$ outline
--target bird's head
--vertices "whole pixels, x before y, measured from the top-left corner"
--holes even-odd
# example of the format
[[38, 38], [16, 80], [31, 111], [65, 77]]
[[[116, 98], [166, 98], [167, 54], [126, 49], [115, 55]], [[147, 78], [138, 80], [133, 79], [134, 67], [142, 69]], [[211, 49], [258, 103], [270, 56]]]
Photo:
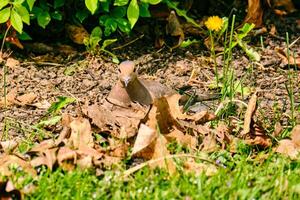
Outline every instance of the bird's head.
[[126, 87], [136, 79], [137, 79], [137, 76], [135, 72], [135, 65], [133, 61], [123, 61], [119, 66], [119, 72], [120, 70], [119, 78], [122, 84]]

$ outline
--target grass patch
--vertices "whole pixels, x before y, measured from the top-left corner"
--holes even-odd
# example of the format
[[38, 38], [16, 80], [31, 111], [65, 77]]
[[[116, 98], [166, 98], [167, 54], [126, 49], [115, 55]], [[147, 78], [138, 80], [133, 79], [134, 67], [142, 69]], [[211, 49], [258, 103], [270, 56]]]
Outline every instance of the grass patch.
[[248, 156], [238, 154], [231, 156], [227, 151], [211, 154], [219, 165], [217, 174], [209, 177], [204, 174], [196, 175], [182, 171], [170, 176], [166, 171], [157, 169], [153, 171], [148, 168], [144, 168], [125, 180], [119, 177], [120, 172], [106, 171], [102, 177], [95, 176], [93, 171], [83, 171], [79, 169], [72, 172], [65, 172], [61, 170], [57, 170], [53, 173], [47, 172], [43, 172], [36, 183], [38, 187], [34, 194], [26, 196], [26, 199], [300, 199], [300, 186], [299, 182], [300, 166], [300, 161], [291, 161], [281, 156], [276, 155], [272, 155], [265, 158], [266, 154], [259, 154], [254, 160]]

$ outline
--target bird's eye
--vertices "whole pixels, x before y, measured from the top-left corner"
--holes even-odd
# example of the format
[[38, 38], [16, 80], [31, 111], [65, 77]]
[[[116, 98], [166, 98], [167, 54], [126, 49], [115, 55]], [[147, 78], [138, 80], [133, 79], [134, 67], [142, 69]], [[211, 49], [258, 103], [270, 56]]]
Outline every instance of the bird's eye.
[[121, 71], [118, 67], [118, 72], [121, 73]]

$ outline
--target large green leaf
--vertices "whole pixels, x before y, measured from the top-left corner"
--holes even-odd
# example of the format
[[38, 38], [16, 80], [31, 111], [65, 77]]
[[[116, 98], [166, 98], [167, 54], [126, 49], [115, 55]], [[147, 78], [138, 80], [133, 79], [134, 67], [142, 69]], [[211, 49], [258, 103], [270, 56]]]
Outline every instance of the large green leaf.
[[10, 0], [0, 0], [0, 9], [1, 9], [7, 5], [8, 5], [9, 1]]
[[131, 28], [133, 28], [139, 17], [139, 7], [137, 1], [138, 0], [131, 0], [131, 1], [128, 7], [127, 12], [127, 17], [131, 25]]
[[85, 0], [85, 4], [89, 11], [93, 14], [94, 14], [97, 9], [98, 5], [98, 0]]
[[128, 4], [129, 0], [115, 0], [114, 2], [114, 6], [123, 6]]
[[7, 22], [9, 18], [11, 13], [11, 9], [10, 8], [6, 8], [0, 11], [0, 23], [2, 23]]
[[161, 2], [163, 0], [141, 0], [141, 2], [148, 3], [154, 5], [155, 5]]
[[44, 11], [44, 10], [40, 12], [37, 15], [37, 17], [38, 25], [42, 27], [42, 28], [46, 28], [46, 27], [50, 22], [51, 21], [51, 17], [48, 11]]
[[23, 24], [21, 16], [13, 9], [11, 11], [11, 16], [10, 20], [12, 25], [14, 29], [18, 31], [20, 33], [22, 33], [23, 28]]
[[31, 11], [36, 0], [26, 0], [27, 3], [29, 7], [30, 12]]
[[27, 24], [28, 25], [30, 25], [30, 16], [28, 11], [24, 6], [20, 5], [17, 5], [15, 6], [16, 10], [21, 17], [23, 22]]
[[61, 7], [65, 4], [65, 0], [54, 0], [54, 7], [55, 9]]

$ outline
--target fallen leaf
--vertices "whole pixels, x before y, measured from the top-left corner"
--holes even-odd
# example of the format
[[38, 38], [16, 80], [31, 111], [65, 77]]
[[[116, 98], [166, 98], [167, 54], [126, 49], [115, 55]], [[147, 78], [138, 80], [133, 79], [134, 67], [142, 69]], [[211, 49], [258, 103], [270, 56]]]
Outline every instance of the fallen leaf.
[[178, 37], [178, 43], [170, 49], [174, 49], [180, 46], [184, 40], [185, 38], [184, 32], [179, 21], [175, 12], [176, 11], [171, 11], [169, 16], [167, 20], [168, 22], [166, 26], [166, 33], [174, 37]]
[[67, 147], [61, 147], [58, 151], [57, 156], [57, 160], [60, 167], [62, 167], [62, 169], [69, 171], [74, 169], [77, 162], [77, 156], [76, 152], [71, 149]]
[[297, 125], [292, 129], [291, 134], [291, 139], [292, 141], [299, 150], [300, 148], [300, 125]]
[[218, 148], [217, 142], [215, 137], [212, 133], [207, 135], [203, 138], [202, 144], [200, 146], [201, 150], [205, 152], [213, 152], [217, 150]]
[[294, 65], [300, 67], [300, 56], [296, 55], [294, 55], [291, 51], [288, 55], [288, 53], [286, 49], [278, 48], [279, 47], [275, 48], [277, 54], [281, 59], [284, 65]]
[[56, 161], [56, 153], [58, 148], [53, 148], [51, 149], [47, 149], [42, 152], [39, 153], [39, 156], [36, 157], [32, 159], [30, 163], [31, 163], [32, 166], [36, 167], [44, 165], [48, 167], [48, 169], [52, 170], [54, 165]]
[[257, 99], [257, 95], [255, 92], [251, 97], [249, 101], [247, 109], [245, 114], [244, 121], [243, 130], [241, 134], [244, 136], [250, 132], [251, 125], [252, 119], [252, 117], [256, 109]]
[[212, 176], [216, 174], [217, 172], [217, 167], [214, 165], [210, 163], [200, 163], [196, 162], [194, 158], [190, 158], [185, 162], [184, 163], [183, 167], [184, 165], [185, 172], [188, 172], [193, 174], [194, 175], [198, 176], [202, 174], [203, 173], [207, 176]]
[[70, 123], [71, 130], [71, 134], [69, 139], [73, 147], [74, 147], [77, 149], [79, 149], [85, 146], [92, 147], [94, 146], [94, 143], [92, 133], [91, 126], [88, 120], [84, 118], [77, 118]]
[[0, 143], [0, 146], [4, 152], [8, 154], [14, 150], [18, 145], [18, 143], [14, 140], [9, 140], [5, 141], [1, 141]]
[[197, 138], [194, 136], [189, 135], [182, 132], [176, 129], [172, 131], [171, 132], [171, 133], [165, 135], [166, 139], [169, 141], [175, 140], [177, 143], [182, 145], [191, 149], [196, 149], [197, 142]]
[[273, 137], [277, 137], [280, 136], [283, 130], [283, 128], [279, 122], [276, 122], [274, 128], [274, 130], [272, 134]]
[[259, 0], [248, 0], [248, 3], [247, 14], [244, 20], [244, 23], [251, 23], [255, 24], [256, 27], [260, 27], [263, 23], [263, 19], [262, 21], [263, 15], [263, 10], [261, 6], [261, 1]]
[[132, 155], [134, 155], [140, 152], [147, 147], [156, 139], [157, 135], [156, 131], [153, 129], [149, 127], [144, 124], [141, 124], [135, 141], [134, 144], [132, 151]]
[[37, 95], [35, 93], [31, 92], [29, 93], [27, 93], [17, 97], [16, 99], [20, 104], [21, 105], [27, 105], [32, 103], [37, 97]]
[[13, 58], [8, 58], [6, 61], [6, 66], [10, 68], [13, 68], [17, 66], [20, 66], [20, 62], [17, 60]]
[[296, 146], [293, 142], [294, 141], [292, 141], [288, 139], [282, 139], [284, 140], [280, 140], [278, 145], [275, 149], [275, 152], [288, 156], [292, 159], [296, 159], [299, 153], [299, 151]]
[[230, 134], [230, 131], [227, 125], [226, 124], [221, 122], [222, 123], [219, 123], [217, 127], [214, 131], [216, 136], [217, 141], [222, 144], [222, 149], [225, 149], [226, 145], [226, 144], [230, 144], [232, 140], [232, 138]]
[[15, 103], [15, 99], [17, 95], [17, 89], [15, 88], [11, 90], [7, 93], [6, 98], [6, 102], [4, 97], [3, 96], [0, 100], [0, 108], [4, 108], [6, 104], [6, 106], [14, 105], [13, 104]]
[[20, 167], [23, 170], [33, 176], [37, 175], [36, 174], [36, 172], [30, 164], [24, 160], [14, 155], [9, 155], [4, 154], [0, 155], [0, 172], [2, 176], [10, 176], [15, 172], [11, 171], [11, 165], [16, 165]]

